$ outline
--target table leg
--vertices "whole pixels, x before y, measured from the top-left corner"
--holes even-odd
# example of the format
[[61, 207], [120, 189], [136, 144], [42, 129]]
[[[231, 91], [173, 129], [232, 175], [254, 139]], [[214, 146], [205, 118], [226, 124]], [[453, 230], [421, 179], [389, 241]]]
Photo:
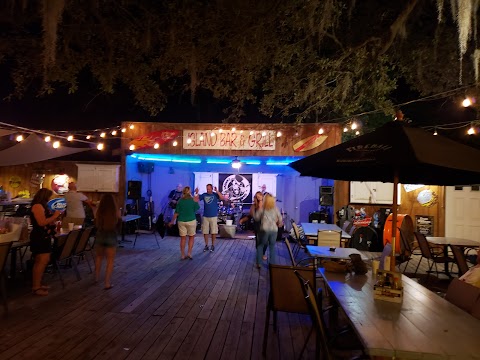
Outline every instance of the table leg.
[[16, 274], [16, 266], [17, 252], [17, 248], [15, 247], [16, 248], [11, 248], [10, 253], [11, 253], [11, 257], [10, 272], [9, 277], [10, 279], [14, 279]]
[[[446, 261], [444, 265], [445, 273], [448, 277], [452, 277], [452, 276], [449, 271], [449, 263], [447, 262]], [[449, 246], [448, 245], [444, 245], [444, 249], [443, 250], [445, 259], [448, 259], [448, 250]]]

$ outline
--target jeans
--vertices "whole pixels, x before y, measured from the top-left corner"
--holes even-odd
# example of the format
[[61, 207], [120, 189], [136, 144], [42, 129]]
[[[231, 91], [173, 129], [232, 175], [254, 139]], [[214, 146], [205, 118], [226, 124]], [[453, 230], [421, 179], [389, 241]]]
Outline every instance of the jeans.
[[268, 245], [269, 249], [269, 263], [274, 264], [276, 263], [276, 254], [275, 247], [277, 236], [277, 231], [261, 231], [257, 234], [256, 253], [256, 264], [262, 264], [262, 259], [264, 246]]

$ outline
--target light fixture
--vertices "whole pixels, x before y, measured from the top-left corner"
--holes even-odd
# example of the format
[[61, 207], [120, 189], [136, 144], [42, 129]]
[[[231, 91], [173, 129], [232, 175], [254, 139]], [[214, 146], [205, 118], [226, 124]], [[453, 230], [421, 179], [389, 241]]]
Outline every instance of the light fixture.
[[237, 159], [239, 158], [236, 155], [234, 160], [232, 160], [231, 164], [232, 168], [237, 169], [239, 169], [241, 166], [241, 161]]
[[105, 132], [102, 132], [100, 135], [101, 138], [105, 138], [106, 134]]
[[204, 135], [202, 135], [204, 134], [200, 135], [199, 140], [202, 141], [204, 140]]
[[433, 134], [434, 136], [438, 135], [437, 130], [435, 129]]
[[318, 135], [319, 133], [320, 135], [324, 133], [324, 129], [322, 128], [321, 127], [318, 131]]
[[159, 144], [157, 143], [154, 144], [154, 149], [158, 149], [159, 148]]
[[236, 130], [236, 128], [234, 127], [232, 127], [231, 132], [235, 132]]
[[192, 139], [190, 137], [188, 138], [187, 138], [186, 142], [187, 144], [191, 144], [192, 143]]
[[267, 133], [265, 132], [267, 131], [262, 131], [261, 135], [263, 136], [261, 137], [265, 137]]
[[47, 136], [49, 135], [45, 136], [44, 140], [46, 141], [44, 142], [50, 142], [51, 140], [51, 136]]
[[54, 149], [55, 148], [56, 149], [60, 147], [60, 142], [58, 141], [54, 141], [52, 145]]
[[135, 144], [134, 146], [133, 144], [129, 146], [129, 150], [131, 151], [135, 150]]
[[468, 107], [472, 105], [472, 102], [470, 98], [465, 98], [462, 102], [462, 106], [464, 107]]
[[97, 150], [101, 150], [100, 151], [104, 149], [104, 144], [102, 143], [98, 143], [97, 146]]
[[111, 133], [112, 136], [115, 136], [117, 134], [117, 130], [113, 130]]
[[282, 132], [280, 131], [278, 131], [276, 135], [277, 137], [281, 137], [282, 136]]
[[87, 135], [86, 138], [87, 140], [91, 139], [92, 136], [91, 135]]
[[71, 142], [73, 140], [73, 136], [71, 135], [70, 134], [67, 138], [67, 141]]
[[132, 123], [129, 127], [132, 131], [135, 127]]
[[16, 137], [16, 141], [19, 142], [23, 141], [24, 138], [23, 135], [19, 135]]
[[353, 130], [357, 129], [357, 125], [356, 122], [352, 122], [351, 127], [352, 131]]
[[468, 129], [467, 134], [470, 135], [474, 135], [475, 133], [475, 129], [472, 124], [471, 127]]
[[126, 131], [126, 128], [122, 128], [121, 131], [123, 133], [127, 132]]
[[343, 132], [347, 132], [348, 130], [348, 128], [346, 127], [344, 127]]
[[178, 144], [178, 143], [175, 139], [172, 144], [173, 146], [177, 146]]

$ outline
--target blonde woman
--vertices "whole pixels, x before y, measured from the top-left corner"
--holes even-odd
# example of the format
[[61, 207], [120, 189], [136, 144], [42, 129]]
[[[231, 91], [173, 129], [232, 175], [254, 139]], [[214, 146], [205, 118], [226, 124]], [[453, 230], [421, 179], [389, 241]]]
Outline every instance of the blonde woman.
[[264, 197], [262, 202], [257, 210], [254, 210], [254, 220], [259, 222], [258, 234], [257, 235], [258, 239], [256, 249], [256, 264], [257, 268], [261, 268], [263, 249], [264, 245], [268, 245], [269, 249], [269, 262], [275, 265], [276, 261], [275, 243], [277, 238], [278, 227], [283, 226], [283, 221], [279, 210], [275, 205], [275, 197], [267, 193]]
[[112, 276], [117, 245], [117, 226], [118, 222], [121, 217], [120, 211], [117, 207], [113, 195], [109, 194], [105, 194], [101, 199], [96, 212], [95, 223], [96, 227], [95, 246], [95, 277], [96, 281], [99, 281], [103, 258], [106, 258], [106, 267], [104, 283], [104, 289], [108, 290], [112, 288], [111, 277]]
[[[192, 196], [190, 187], [186, 186], [182, 192], [182, 196], [177, 202], [174, 215], [170, 225], [171, 227], [178, 219], [178, 226], [181, 239], [180, 244], [181, 260], [188, 259], [193, 260], [192, 251], [194, 243], [194, 235], [195, 237], [197, 223], [196, 218], [196, 211], [198, 211], [200, 207], [197, 200], [195, 200]], [[185, 254], [186, 236], [189, 236], [187, 257]]]

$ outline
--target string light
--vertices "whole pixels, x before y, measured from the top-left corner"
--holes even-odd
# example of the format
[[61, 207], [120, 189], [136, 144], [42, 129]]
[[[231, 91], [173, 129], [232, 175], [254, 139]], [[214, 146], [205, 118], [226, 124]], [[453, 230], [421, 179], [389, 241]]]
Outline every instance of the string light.
[[356, 136], [357, 134], [357, 136], [361, 133], [357, 130], [355, 133]]
[[129, 146], [129, 150], [131, 151], [135, 150], [135, 144], [134, 146], [133, 144]]
[[174, 147], [178, 145], [178, 144], [177, 140], [174, 140], [172, 144]]
[[19, 135], [16, 137], [16, 141], [19, 142], [23, 141], [24, 139], [23, 135]]
[[52, 145], [54, 149], [55, 148], [56, 149], [60, 147], [60, 141], [54, 141]]
[[438, 134], [436, 129], [433, 134], [435, 136], [439, 135]]
[[106, 134], [105, 132], [102, 132], [100, 135], [101, 138], [105, 138]]
[[186, 140], [187, 144], [191, 144], [192, 140], [191, 138], [187, 138], [187, 142]]
[[232, 127], [231, 131], [234, 132], [236, 131], [236, 128], [234, 127]]
[[344, 127], [343, 132], [348, 132], [348, 128], [346, 127]]
[[116, 136], [117, 134], [117, 130], [113, 130], [111, 133], [112, 136]]
[[282, 132], [280, 131], [278, 131], [276, 135], [277, 137], [281, 137], [282, 136]]
[[51, 141], [51, 137], [47, 135], [46, 137], [45, 135], [44, 141], [46, 142], [50, 142]]
[[127, 132], [126, 131], [126, 128], [122, 128], [121, 131], [123, 133]]
[[210, 134], [211, 137], [214, 137], [215, 135], [216, 134], [212, 131]]
[[160, 145], [157, 143], [154, 144], [154, 149], [158, 149]]
[[199, 138], [200, 141], [203, 141], [204, 139], [203, 133]]
[[220, 132], [218, 133], [222, 133], [223, 131], [224, 130], [220, 128], [218, 131]]
[[358, 126], [356, 122], [352, 122], [351, 127], [352, 131], [353, 130], [357, 129], [357, 125]]
[[467, 134], [469, 135], [473, 135], [477, 132], [475, 132], [475, 129], [472, 124], [471, 127], [468, 129]]
[[91, 139], [92, 136], [91, 135], [87, 135], [86, 138], [87, 140]]
[[132, 123], [129, 127], [132, 131], [135, 127]]
[[104, 149], [104, 144], [103, 143], [99, 143], [97, 146], [97, 150], [99, 150], [100, 151]]
[[318, 135], [319, 133], [320, 135], [324, 133], [324, 129], [322, 128], [321, 127], [318, 131]]
[[462, 102], [462, 106], [464, 107], [468, 107], [472, 105], [472, 102], [470, 98], [465, 98]]
[[71, 142], [73, 140], [73, 136], [71, 135], [70, 134], [67, 138], [67, 141]]
[[266, 136], [266, 132], [264, 131], [263, 130], [261, 134], [263, 138], [264, 137]]
[[249, 134], [252, 135], [254, 134], [254, 131], [252, 129]]

